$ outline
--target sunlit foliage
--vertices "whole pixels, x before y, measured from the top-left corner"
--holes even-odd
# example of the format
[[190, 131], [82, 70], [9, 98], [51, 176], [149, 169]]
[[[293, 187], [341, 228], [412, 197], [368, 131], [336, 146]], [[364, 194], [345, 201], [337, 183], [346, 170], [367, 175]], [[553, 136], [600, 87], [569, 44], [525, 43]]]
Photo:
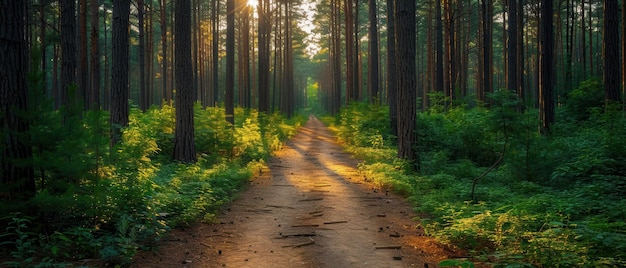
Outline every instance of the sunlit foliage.
[[26, 204], [1, 204], [0, 223], [4, 228], [0, 237], [0, 251], [14, 259], [1, 265], [12, 267], [50, 267], [81, 259], [100, 259], [109, 265], [127, 265], [138, 249], [150, 246], [171, 228], [193, 222], [214, 220], [218, 208], [231, 200], [239, 190], [264, 163], [272, 151], [280, 148], [283, 141], [293, 135], [303, 119], [299, 116], [289, 120], [278, 114], [260, 117], [255, 110], [237, 109], [238, 122], [234, 126], [226, 122], [224, 109], [195, 107], [195, 132], [198, 162], [189, 166], [172, 160], [175, 120], [174, 106], [154, 107], [145, 112], [132, 107], [129, 126], [123, 129], [121, 142], [109, 149], [108, 114], [100, 111], [88, 112], [62, 120], [61, 113], [52, 109], [49, 101], [40, 96], [32, 99], [33, 116], [30, 116], [32, 141], [35, 149], [33, 164], [37, 171], [39, 193]]
[[[509, 267], [613, 267], [626, 265], [626, 215], [624, 194], [626, 190], [626, 141], [626, 121], [622, 111], [603, 108], [601, 103], [585, 97], [600, 92], [597, 80], [590, 80], [571, 93], [565, 105], [557, 108], [558, 121], [551, 136], [540, 136], [537, 110], [526, 108], [524, 113], [517, 112], [521, 104], [513, 95], [503, 91], [492, 94], [490, 107], [469, 108], [462, 104], [446, 109], [434, 109], [418, 114], [418, 144], [422, 170], [418, 173], [413, 173], [394, 157], [393, 137], [389, 136], [388, 117], [384, 108], [362, 104], [354, 104], [346, 108], [335, 118], [326, 118], [349, 151], [355, 153], [362, 161], [359, 167], [364, 177], [383, 188], [396, 190], [409, 196], [422, 216], [419, 222], [429, 235], [437, 237], [441, 242], [469, 250], [474, 260]], [[472, 183], [476, 185], [475, 198], [471, 198]], [[495, 163], [495, 168], [485, 173]], [[501, 162], [496, 161], [503, 154]], [[574, 113], [582, 116], [571, 117]]]

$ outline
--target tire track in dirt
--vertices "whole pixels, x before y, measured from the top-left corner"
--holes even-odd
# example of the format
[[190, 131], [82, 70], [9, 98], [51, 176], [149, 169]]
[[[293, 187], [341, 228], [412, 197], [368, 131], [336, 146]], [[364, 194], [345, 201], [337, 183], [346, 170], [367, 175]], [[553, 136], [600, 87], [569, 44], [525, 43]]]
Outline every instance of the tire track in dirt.
[[251, 186], [219, 216], [220, 224], [199, 224], [186, 230], [173, 231], [167, 240], [160, 245], [160, 252], [142, 252], [136, 256], [133, 267], [394, 267], [434, 267], [438, 260], [456, 255], [453, 251], [435, 243], [432, 238], [426, 236], [413, 219], [412, 208], [403, 199], [365, 182], [356, 169], [357, 162], [341, 148], [325, 126], [316, 117], [311, 117], [307, 124], [268, 163], [269, 170], [263, 170], [251, 182]]

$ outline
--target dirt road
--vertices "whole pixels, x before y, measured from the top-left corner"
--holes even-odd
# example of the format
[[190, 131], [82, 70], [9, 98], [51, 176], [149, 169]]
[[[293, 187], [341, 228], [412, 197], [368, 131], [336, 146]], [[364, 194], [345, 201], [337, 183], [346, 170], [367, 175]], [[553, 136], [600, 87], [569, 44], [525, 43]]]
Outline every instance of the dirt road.
[[269, 168], [251, 180], [250, 187], [219, 216], [220, 224], [199, 224], [188, 229], [175, 231], [161, 244], [159, 252], [142, 252], [134, 260], [133, 267], [366, 267], [436, 267], [437, 261], [459, 254], [437, 244], [419, 228], [411, 208], [403, 199], [367, 183], [355, 168], [357, 163], [349, 154], [345, 153], [325, 126], [316, 117], [311, 117], [307, 124], [268, 163]]

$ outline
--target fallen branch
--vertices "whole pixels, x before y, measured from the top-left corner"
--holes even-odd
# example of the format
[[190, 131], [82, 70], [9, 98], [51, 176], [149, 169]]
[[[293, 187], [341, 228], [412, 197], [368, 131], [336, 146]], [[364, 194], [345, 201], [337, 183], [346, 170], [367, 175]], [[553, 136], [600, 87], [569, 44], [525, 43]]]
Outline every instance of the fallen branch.
[[307, 198], [309, 199], [304, 199], [298, 201], [304, 202], [302, 201], [319, 201], [324, 199], [322, 198]]
[[290, 226], [295, 228], [296, 227], [319, 227], [319, 224], [305, 224], [301, 225], [294, 225]]
[[314, 244], [315, 242], [310, 236], [309, 238], [311, 241], [306, 242], [298, 244], [292, 245], [287, 245], [281, 247], [285, 248], [288, 247], [297, 248], [305, 246]]
[[281, 208], [295, 209], [296, 208], [288, 206], [274, 205], [266, 205], [266, 207]]
[[316, 236], [316, 233], [297, 233], [293, 234], [281, 234], [281, 236], [279, 238], [299, 237], [307, 237]]
[[346, 223], [349, 221], [332, 221], [330, 222], [324, 222], [324, 224], [337, 224], [342, 223]]
[[376, 246], [375, 249], [401, 249], [401, 246], [397, 245], [393, 245], [395, 246]]

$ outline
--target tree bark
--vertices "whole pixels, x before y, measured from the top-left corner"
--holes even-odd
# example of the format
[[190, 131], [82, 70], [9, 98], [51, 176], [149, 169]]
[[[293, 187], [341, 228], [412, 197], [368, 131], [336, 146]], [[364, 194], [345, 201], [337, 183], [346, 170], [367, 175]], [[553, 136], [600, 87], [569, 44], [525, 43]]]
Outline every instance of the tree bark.
[[235, 66], [235, 28], [235, 5], [234, 0], [227, 0], [227, 4], [226, 8], [227, 12], [226, 18], [227, 24], [226, 49], [226, 73], [225, 104], [226, 120], [232, 124], [234, 124], [234, 95], [235, 79], [234, 74]]
[[605, 98], [608, 103], [621, 101], [620, 95], [621, 81], [620, 75], [621, 73], [620, 67], [619, 38], [619, 10], [617, 1], [613, 0], [604, 0], [604, 36], [603, 40], [604, 70], [603, 74], [605, 91]]
[[26, 80], [27, 44], [25, 38], [25, 31], [26, 23], [25, 19], [26, 1], [22, 0], [1, 0], [0, 5], [0, 35], [0, 71], [0, 131], [3, 137], [0, 147], [0, 188], [17, 199], [26, 199], [34, 195], [36, 190], [33, 167], [30, 163], [32, 159], [32, 149], [28, 144], [29, 123], [20, 115], [27, 110], [28, 101]]
[[483, 59], [482, 79], [483, 85], [481, 89], [481, 94], [479, 94], [478, 99], [485, 102], [485, 94], [493, 91], [493, 69], [492, 32], [493, 10], [493, 5], [492, 0], [482, 0], [482, 26], [483, 38], [482, 48], [483, 56], [482, 61]]
[[554, 60], [553, 45], [554, 40], [553, 31], [553, 4], [552, 0], [542, 1], [541, 8], [541, 14], [540, 53], [540, 82], [539, 95], [540, 113], [542, 124], [542, 133], [546, 134], [550, 133], [550, 129], [555, 120], [554, 110], [553, 73], [553, 64]]
[[80, 61], [79, 59], [78, 82], [78, 100], [82, 103], [83, 109], [92, 106], [89, 102], [88, 83], [89, 72], [88, 62], [87, 57], [88, 59], [87, 44], [88, 40], [87, 33], [87, 0], [80, 0], [79, 2], [80, 6], [79, 11], [79, 28], [80, 36], [79, 34], [80, 46], [79, 53]]
[[100, 5], [98, 0], [91, 0], [91, 49], [90, 82], [89, 99], [88, 103], [90, 104], [87, 108], [96, 110], [100, 108], [100, 65], [99, 24], [99, 9]]
[[443, 32], [442, 13], [441, 0], [436, 0], [435, 13], [435, 23], [436, 27], [435, 31], [436, 39], [436, 64], [435, 62], [436, 67], [435, 90], [443, 93], [444, 89], [444, 60], [443, 53], [444, 55], [443, 40]]
[[76, 35], [76, 16], [75, 18], [76, 6], [74, 0], [61, 0], [61, 52], [62, 56], [61, 67], [61, 85], [59, 93], [60, 102], [62, 106], [66, 106], [70, 104], [70, 86], [76, 83], [76, 68], [77, 64], [76, 53], [77, 50], [76, 45], [77, 40]]
[[398, 129], [397, 130], [398, 122], [397, 97], [396, 60], [396, 55], [395, 40], [396, 36], [395, 31], [395, 3], [394, 5], [395, 0], [386, 0], [387, 6], [387, 68], [386, 73], [387, 83], [387, 90], [392, 134], [397, 137]]
[[397, 64], [397, 85], [398, 93], [397, 97], [398, 111], [398, 157], [410, 161], [419, 170], [419, 164], [415, 161], [418, 160], [416, 150], [416, 135], [415, 131], [416, 123], [416, 72], [415, 74], [416, 40], [415, 36], [416, 28], [416, 5], [414, 0], [397, 0], [395, 12]]
[[345, 35], [346, 57], [346, 103], [357, 100], [355, 78], [356, 72], [354, 63], [355, 59], [354, 20], [353, 0], [345, 0], [344, 6], [345, 22]]
[[193, 104], [194, 100], [193, 91], [193, 67], [191, 57], [191, 5], [190, 0], [176, 0], [175, 13], [176, 20], [174, 29], [175, 31], [175, 66], [176, 98], [175, 102], [176, 108], [176, 123], [174, 149], [174, 159], [182, 162], [189, 163], [197, 161], [194, 142], [194, 117]]
[[270, 11], [269, 9], [270, 5], [269, 0], [260, 0], [257, 7], [258, 11], [258, 62], [258, 77], [259, 105], [258, 103], [259, 112], [269, 113], [269, 104], [270, 100], [269, 89], [269, 57], [270, 27]]
[[117, 142], [121, 141], [121, 128], [126, 127], [129, 122], [129, 109], [128, 105], [129, 95], [129, 26], [130, 2], [125, 0], [113, 0], [112, 51], [111, 84], [111, 109], [110, 113], [111, 135], [111, 145], [114, 146]]
[[518, 34], [517, 23], [517, 0], [508, 0], [508, 6], [509, 10], [508, 15], [508, 40], [507, 44], [508, 46], [507, 53], [508, 51], [508, 86], [508, 90], [512, 92], [518, 92], [519, 89], [518, 85], [517, 66], [518, 66], [517, 59], [517, 43]]
[[377, 9], [376, 0], [369, 0], [369, 7], [368, 11], [369, 23], [369, 31], [368, 35], [369, 43], [368, 48], [369, 52], [368, 59], [368, 78], [369, 98], [371, 103], [380, 103], [379, 88], [379, 57], [378, 36]]
[[137, 48], [138, 52], [139, 76], [139, 103], [141, 111], [146, 111], [149, 105], [148, 101], [148, 97], [146, 83], [146, 77], [145, 54], [145, 24], [144, 20], [145, 8], [145, 4], [144, 0], [137, 0], [137, 7], [138, 29], [138, 34], [139, 44]]
[[162, 85], [162, 95], [161, 97], [165, 104], [170, 103], [171, 99], [171, 95], [169, 91], [167, 86], [168, 82], [168, 45], [167, 28], [166, 5], [166, 0], [159, 0], [160, 6], [160, 27], [161, 31], [162, 63], [161, 73]]

